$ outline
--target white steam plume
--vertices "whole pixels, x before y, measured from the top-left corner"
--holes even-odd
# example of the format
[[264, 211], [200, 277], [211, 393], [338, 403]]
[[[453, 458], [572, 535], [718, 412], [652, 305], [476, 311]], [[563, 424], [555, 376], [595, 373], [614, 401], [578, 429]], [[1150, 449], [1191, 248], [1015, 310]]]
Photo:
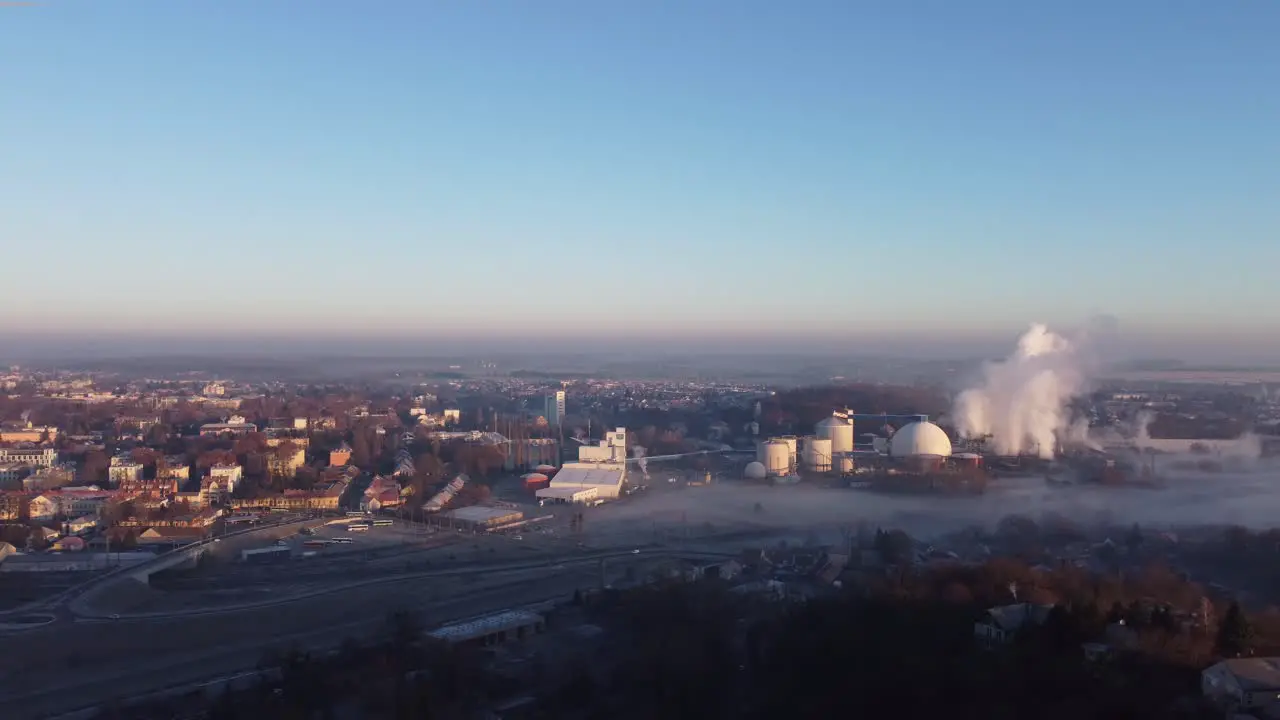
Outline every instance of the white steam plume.
[[1019, 340], [1016, 352], [1005, 360], [984, 366], [982, 385], [965, 391], [957, 397], [954, 413], [959, 433], [968, 438], [989, 437], [996, 452], [1007, 455], [1033, 453], [1045, 458], [1053, 458], [1059, 436], [1074, 435], [1067, 407], [1070, 400], [1084, 389], [1082, 363], [1072, 343], [1040, 324], [1034, 324]]

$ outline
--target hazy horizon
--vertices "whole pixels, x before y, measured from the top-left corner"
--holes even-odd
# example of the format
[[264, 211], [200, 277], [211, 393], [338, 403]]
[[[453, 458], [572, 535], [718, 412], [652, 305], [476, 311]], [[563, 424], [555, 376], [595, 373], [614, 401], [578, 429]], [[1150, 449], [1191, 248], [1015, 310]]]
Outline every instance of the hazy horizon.
[[[140, 357], [271, 358], [289, 359], [330, 357], [420, 359], [575, 356], [632, 360], [710, 359], [738, 357], [755, 359], [836, 360], [898, 359], [966, 362], [1007, 357], [1024, 328], [1001, 335], [884, 335], [838, 338], [783, 336], [768, 338], [732, 337], [673, 338], [569, 336], [531, 338], [505, 335], [411, 337], [328, 334], [206, 334], [191, 336], [156, 333], [64, 333], [24, 334], [0, 332], [0, 362], [118, 359]], [[1196, 366], [1250, 367], [1280, 367], [1280, 355], [1267, 347], [1247, 346], [1237, 342], [1199, 343], [1182, 338], [1139, 336], [1118, 332], [1107, 338], [1099, 360], [1110, 366], [1149, 361]]]

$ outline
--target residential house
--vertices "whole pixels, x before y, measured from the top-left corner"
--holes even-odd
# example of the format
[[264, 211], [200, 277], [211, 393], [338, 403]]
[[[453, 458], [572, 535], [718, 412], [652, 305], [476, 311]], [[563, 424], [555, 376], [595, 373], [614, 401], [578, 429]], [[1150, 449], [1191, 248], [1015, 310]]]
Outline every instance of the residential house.
[[83, 538], [72, 535], [63, 537], [59, 539], [50, 546], [50, 550], [56, 552], [78, 552], [82, 551], [86, 548], [86, 544]]
[[974, 624], [974, 634], [980, 643], [991, 646], [1008, 643], [1023, 627], [1038, 626], [1044, 623], [1054, 606], [1050, 605], [1038, 605], [1030, 603], [1017, 603], [1009, 605], [990, 608], [984, 617]]
[[309, 444], [306, 438], [268, 438], [267, 443], [272, 450], [266, 454], [267, 469], [273, 476], [292, 477], [296, 475], [298, 469], [306, 464], [306, 451]]
[[209, 478], [214, 481], [218, 482], [219, 486], [223, 487], [228, 495], [234, 492], [237, 486], [243, 480], [243, 470], [241, 466], [232, 464], [233, 465], [216, 465], [210, 468], [209, 473]]
[[0, 465], [0, 488], [16, 490], [23, 487], [22, 480], [33, 473], [34, 467], [25, 463], [7, 462]]
[[69, 534], [76, 535], [84, 534], [93, 531], [100, 525], [100, 517], [96, 513], [86, 515], [67, 521], [66, 526], [66, 530]]
[[108, 473], [109, 486], [118, 487], [141, 482], [143, 478], [143, 466], [122, 455], [112, 458]]
[[23, 489], [36, 491], [49, 490], [70, 486], [75, 480], [75, 468], [71, 465], [57, 465], [40, 468], [23, 480]]
[[164, 526], [154, 526], [149, 528], [137, 535], [137, 545], [142, 546], [171, 546], [188, 544], [204, 540], [208, 534], [207, 530], [203, 528]]
[[309, 438], [304, 436], [296, 437], [288, 434], [282, 435], [274, 435], [266, 439], [266, 444], [268, 448], [277, 448], [287, 443], [305, 450], [309, 448], [310, 442]]
[[348, 465], [337, 467], [328, 467], [321, 471], [319, 481], [322, 484], [329, 484], [337, 482], [345, 482], [350, 483], [360, 476], [361, 472], [355, 466]]
[[47, 493], [36, 496], [30, 499], [28, 515], [30, 519], [38, 521], [52, 521], [60, 510], [60, 504], [56, 498]]
[[174, 503], [185, 503], [193, 509], [199, 509], [205, 507], [205, 504], [201, 498], [206, 497], [199, 491], [174, 492], [172, 498]]
[[117, 489], [121, 495], [155, 498], [167, 498], [177, 491], [179, 481], [157, 477], [150, 479], [142, 478], [121, 483]]
[[1201, 688], [1204, 697], [1226, 712], [1249, 713], [1259, 717], [1271, 717], [1280, 712], [1280, 657], [1251, 657], [1226, 659], [1202, 671]]
[[397, 507], [403, 502], [398, 483], [394, 479], [378, 475], [370, 484], [361, 500], [361, 509], [370, 512], [376, 512], [385, 508]]
[[329, 466], [336, 467], [347, 465], [351, 462], [352, 448], [344, 443], [337, 448], [329, 452]]
[[212, 477], [206, 477], [201, 482], [200, 488], [196, 494], [196, 499], [193, 503], [193, 507], [206, 507], [224, 504], [231, 498], [231, 488], [224, 482]]
[[177, 481], [179, 484], [184, 483], [190, 479], [190, 467], [184, 456], [166, 456], [157, 469], [157, 477], [160, 479]]
[[15, 491], [2, 491], [0, 495], [0, 521], [17, 522], [25, 522], [30, 518], [29, 512], [32, 495], [28, 493]]

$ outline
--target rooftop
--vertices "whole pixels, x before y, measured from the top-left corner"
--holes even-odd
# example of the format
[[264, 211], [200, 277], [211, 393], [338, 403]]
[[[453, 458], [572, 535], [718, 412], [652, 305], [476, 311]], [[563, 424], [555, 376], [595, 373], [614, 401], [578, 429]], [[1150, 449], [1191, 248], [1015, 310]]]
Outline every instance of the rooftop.
[[563, 487], [576, 486], [580, 487], [603, 486], [616, 486], [621, 484], [623, 480], [624, 467], [620, 464], [598, 463], [565, 463], [552, 480], [552, 487]]
[[520, 513], [520, 511], [507, 508], [476, 505], [452, 510], [445, 514], [448, 517], [467, 522], [480, 523], [508, 517]]
[[1223, 663], [1236, 678], [1244, 690], [1271, 690], [1280, 689], [1280, 658], [1237, 658], [1224, 660]]
[[459, 642], [501, 631], [541, 623], [542, 617], [532, 612], [516, 610], [509, 610], [441, 627], [427, 634], [432, 637], [452, 642]]

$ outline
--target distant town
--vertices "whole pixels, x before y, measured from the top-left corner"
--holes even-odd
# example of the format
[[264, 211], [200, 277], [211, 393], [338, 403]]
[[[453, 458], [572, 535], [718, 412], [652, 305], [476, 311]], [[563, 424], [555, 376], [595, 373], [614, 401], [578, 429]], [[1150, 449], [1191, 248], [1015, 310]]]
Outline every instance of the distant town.
[[[398, 371], [316, 383], [183, 371], [136, 378], [122, 370], [74, 371], [14, 366], [0, 377], [0, 636], [4, 702], [22, 717], [258, 717], [311, 707], [319, 696], [336, 717], [403, 716], [404, 708], [432, 708], [448, 717], [680, 716], [723, 700], [640, 698], [627, 672], [670, 672], [680, 653], [632, 647], [637, 627], [667, 643], [696, 623], [724, 655], [687, 647], [727, 691], [758, 710], [770, 706], [738, 672], [791, 677], [776, 666], [800, 607], [820, 618], [857, 607], [881, 629], [845, 627], [838, 632], [879, 633], [908, 620], [901, 602], [944, 631], [903, 641], [902, 653], [941, 654], [940, 641], [984, 668], [1003, 653], [1032, 652], [1029, 668], [1072, 657], [1063, 677], [1084, 685], [1146, 672], [1128, 693], [1099, 694], [1113, 708], [1142, 700], [1157, 717], [1270, 712], [1280, 697], [1280, 663], [1264, 659], [1280, 649], [1280, 575], [1270, 571], [1280, 544], [1272, 527], [1280, 438], [1280, 392], [1270, 382], [1139, 379], [1104, 381], [1064, 402], [1047, 441], [1030, 426], [1010, 445], [1000, 424], [968, 434], [956, 392], [929, 382], [885, 384], [834, 378], [813, 386], [716, 381], [591, 379], [590, 373], [507, 372], [481, 359], [429, 379]], [[437, 685], [442, 666], [468, 674], [469, 690], [454, 697]]]

